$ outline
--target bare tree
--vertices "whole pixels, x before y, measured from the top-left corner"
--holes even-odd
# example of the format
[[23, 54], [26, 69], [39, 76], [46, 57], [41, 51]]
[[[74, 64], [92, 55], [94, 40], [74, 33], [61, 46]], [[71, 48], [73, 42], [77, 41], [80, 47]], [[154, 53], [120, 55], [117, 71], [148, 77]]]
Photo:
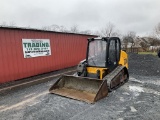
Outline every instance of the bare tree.
[[55, 25], [48, 26], [44, 26], [40, 29], [45, 30], [53, 31], [62, 32], [67, 32], [68, 31], [65, 26], [61, 26], [54, 24]]
[[4, 21], [1, 23], [1, 26], [5, 27], [9, 25], [6, 24], [8, 23]]
[[44, 26], [40, 29], [45, 30], [51, 30], [51, 26]]
[[70, 32], [74, 33], [78, 33], [79, 32], [78, 25], [74, 25], [70, 28]]
[[92, 31], [90, 30], [87, 30], [79, 32], [82, 34], [86, 34], [91, 35], [92, 33]]
[[5, 22], [4, 20], [1, 24], [0, 22], [0, 26], [7, 27], [7, 26], [10, 27], [15, 27], [16, 25], [17, 24], [13, 21], [12, 21], [9, 23]]
[[147, 51], [147, 49], [150, 45], [144, 42], [141, 42], [140, 45], [144, 51]]
[[12, 22], [10, 22], [9, 26], [14, 27], [16, 26], [16, 24], [13, 20]]
[[156, 39], [158, 38], [152, 37], [148, 37], [150, 46], [160, 46], [160, 40]]
[[29, 25], [27, 26], [25, 27], [29, 29], [32, 27]]
[[67, 32], [68, 31], [65, 26], [61, 25], [63, 26], [59, 26], [59, 30], [57, 31], [62, 32]]
[[104, 28], [102, 28], [101, 32], [101, 36], [110, 37], [115, 36], [119, 36], [118, 30], [115, 29], [115, 25], [109, 22]]
[[99, 36], [101, 36], [100, 32], [97, 30], [98, 31], [94, 31], [93, 34]]
[[59, 26], [55, 24], [51, 25], [52, 32], [53, 31], [59, 31]]
[[126, 50], [129, 43], [129, 40], [127, 36], [123, 36], [123, 40], [122, 45], [123, 45]]
[[127, 35], [129, 37], [133, 39], [137, 38], [136, 37], [136, 32], [132, 31], [129, 31]]
[[129, 43], [131, 44], [131, 49], [135, 43], [134, 42], [134, 41], [136, 37], [136, 33], [134, 31], [130, 31], [126, 34], [128, 35], [123, 36], [123, 43], [126, 49]]
[[155, 28], [155, 35], [159, 40], [160, 38], [160, 24], [159, 22]]

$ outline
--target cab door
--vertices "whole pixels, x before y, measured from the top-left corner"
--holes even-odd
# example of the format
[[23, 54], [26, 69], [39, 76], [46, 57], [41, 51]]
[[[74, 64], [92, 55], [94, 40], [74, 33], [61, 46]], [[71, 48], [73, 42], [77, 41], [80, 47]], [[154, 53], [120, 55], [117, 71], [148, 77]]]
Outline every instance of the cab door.
[[108, 50], [108, 62], [107, 60], [108, 64], [107, 67], [111, 70], [115, 69], [118, 65], [118, 64], [120, 57], [120, 42], [119, 38], [114, 37], [109, 39]]

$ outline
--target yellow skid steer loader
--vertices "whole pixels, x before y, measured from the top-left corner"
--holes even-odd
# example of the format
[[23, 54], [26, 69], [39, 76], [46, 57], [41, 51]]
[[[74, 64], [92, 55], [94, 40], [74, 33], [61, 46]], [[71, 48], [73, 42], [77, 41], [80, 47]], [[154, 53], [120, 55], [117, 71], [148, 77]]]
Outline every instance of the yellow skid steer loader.
[[77, 67], [77, 71], [76, 74], [72, 75], [64, 75], [59, 78], [51, 87], [49, 90], [50, 93], [52, 93], [63, 96], [83, 101], [90, 103], [93, 103], [107, 96], [109, 91], [111, 91], [123, 84], [129, 79], [128, 68], [128, 57], [126, 53], [127, 52], [122, 51], [121, 48], [121, 43], [119, 38], [117, 37], [104, 37], [102, 38], [89, 38], [88, 41], [87, 51], [86, 55], [86, 59], [80, 62]]

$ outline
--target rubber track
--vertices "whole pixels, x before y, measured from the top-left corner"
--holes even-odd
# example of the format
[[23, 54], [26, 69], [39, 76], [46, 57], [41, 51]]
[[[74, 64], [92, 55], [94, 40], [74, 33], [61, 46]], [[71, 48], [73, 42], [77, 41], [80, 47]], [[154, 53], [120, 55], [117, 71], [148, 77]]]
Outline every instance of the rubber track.
[[[120, 84], [112, 89], [110, 87], [111, 83], [114, 79], [114, 78], [118, 77], [124, 68], [124, 66], [119, 66], [116, 68], [110, 73], [103, 78], [103, 80], [107, 80], [108, 87], [109, 91], [111, 91], [122, 85], [122, 83], [118, 83]], [[126, 81], [127, 82], [128, 77], [125, 81], [124, 79], [123, 85]]]

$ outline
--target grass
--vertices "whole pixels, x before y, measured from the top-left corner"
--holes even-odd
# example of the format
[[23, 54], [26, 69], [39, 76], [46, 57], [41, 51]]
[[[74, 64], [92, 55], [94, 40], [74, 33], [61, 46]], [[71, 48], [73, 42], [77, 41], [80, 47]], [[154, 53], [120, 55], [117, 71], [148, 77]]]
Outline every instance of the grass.
[[156, 57], [157, 53], [158, 52], [138, 52], [138, 54], [148, 54], [155, 55]]

